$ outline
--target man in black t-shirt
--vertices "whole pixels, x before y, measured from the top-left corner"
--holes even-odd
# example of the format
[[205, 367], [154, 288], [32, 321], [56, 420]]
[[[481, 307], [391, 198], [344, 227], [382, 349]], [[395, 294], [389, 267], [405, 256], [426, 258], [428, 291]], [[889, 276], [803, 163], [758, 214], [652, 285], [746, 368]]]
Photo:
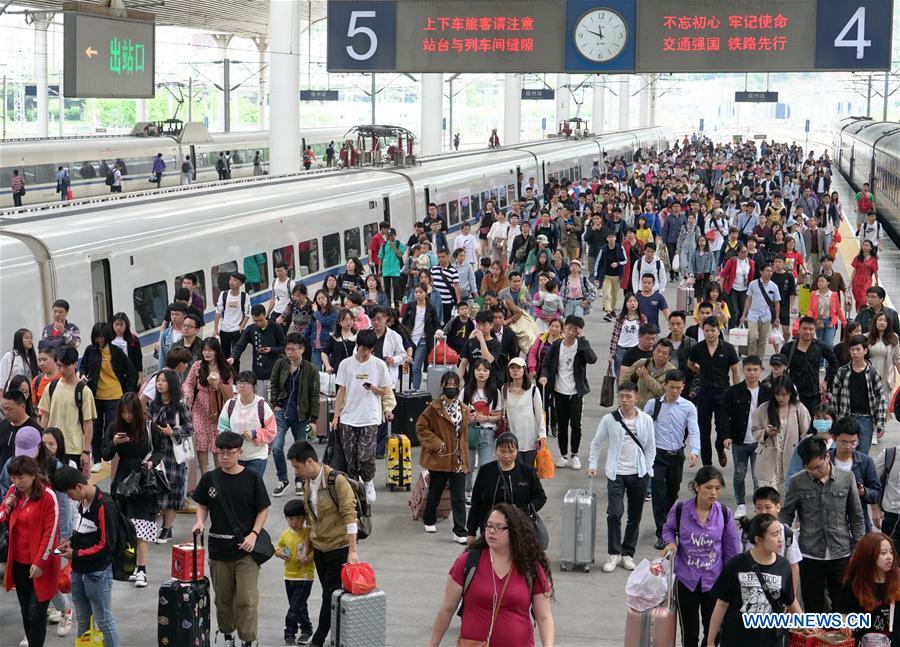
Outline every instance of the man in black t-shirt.
[[257, 610], [259, 599], [258, 581], [260, 567], [250, 555], [267, 519], [270, 500], [262, 480], [257, 473], [238, 464], [245, 438], [235, 432], [221, 432], [216, 439], [220, 467], [204, 474], [196, 486], [193, 498], [197, 505], [196, 520], [193, 531], [202, 533], [208, 515], [211, 522], [209, 537], [209, 565], [214, 589], [218, 630], [224, 634], [225, 644], [234, 644], [234, 631], [246, 646], [257, 640]]
[[475, 330], [467, 341], [457, 370], [462, 379], [466, 381], [472, 366], [476, 360], [483, 358], [491, 362], [495, 379], [503, 379], [498, 364], [501, 352], [501, 342], [492, 336], [493, 318], [493, 313], [486, 309], [478, 312], [475, 319]]
[[720, 466], [725, 467], [727, 463], [727, 456], [724, 450], [724, 435], [720, 439], [718, 431], [724, 424], [721, 407], [726, 391], [732, 382], [736, 384], [740, 381], [739, 358], [735, 348], [729, 343], [721, 340], [718, 321], [715, 317], [709, 317], [701, 322], [705, 340], [695, 345], [691, 350], [688, 357], [688, 367], [698, 375], [699, 390], [694, 402], [697, 407], [701, 438], [701, 458], [704, 466], [712, 465], [712, 452], [711, 437], [713, 416], [715, 416], [717, 433], [716, 446]]

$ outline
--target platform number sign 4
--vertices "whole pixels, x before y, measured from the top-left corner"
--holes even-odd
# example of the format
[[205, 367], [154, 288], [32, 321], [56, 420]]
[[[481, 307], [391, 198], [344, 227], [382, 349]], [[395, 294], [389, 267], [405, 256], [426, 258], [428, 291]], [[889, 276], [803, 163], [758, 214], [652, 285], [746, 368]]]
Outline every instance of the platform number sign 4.
[[328, 69], [334, 71], [374, 71], [394, 69], [396, 30], [396, 7], [394, 2], [352, 0], [347, 2], [332, 0], [328, 5]]
[[890, 69], [893, 4], [892, 0], [817, 0], [816, 56], [815, 67], [819, 70], [837, 69], [866, 70]]

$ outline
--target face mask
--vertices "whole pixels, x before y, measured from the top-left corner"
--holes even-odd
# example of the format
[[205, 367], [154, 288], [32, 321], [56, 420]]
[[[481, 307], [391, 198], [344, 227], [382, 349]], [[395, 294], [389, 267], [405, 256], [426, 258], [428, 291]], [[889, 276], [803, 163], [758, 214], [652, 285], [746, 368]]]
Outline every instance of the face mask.
[[818, 433], [825, 433], [829, 432], [832, 426], [832, 421], [825, 419], [817, 419], [813, 421], [813, 426], [817, 434]]
[[447, 399], [452, 400], [456, 399], [459, 396], [460, 390], [458, 387], [448, 387], [443, 389], [443, 394]]

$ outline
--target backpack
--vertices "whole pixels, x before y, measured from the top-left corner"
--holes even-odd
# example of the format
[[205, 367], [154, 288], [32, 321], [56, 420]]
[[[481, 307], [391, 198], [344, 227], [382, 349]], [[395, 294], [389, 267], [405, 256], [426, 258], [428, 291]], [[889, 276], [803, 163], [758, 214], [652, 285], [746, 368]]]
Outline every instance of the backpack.
[[191, 169], [191, 168], [190, 164], [186, 161], [181, 165], [181, 171], [184, 173], [189, 173]]
[[338, 505], [338, 497], [336, 489], [336, 479], [338, 475], [342, 476], [350, 486], [355, 498], [356, 504], [356, 511], [358, 520], [357, 525], [357, 541], [363, 540], [369, 536], [372, 531], [371, 506], [366, 497], [366, 489], [365, 484], [361, 481], [350, 478], [346, 473], [334, 469], [328, 474], [326, 483], [328, 492], [330, 497], [336, 506]]
[[880, 480], [881, 482], [881, 492], [878, 503], [881, 504], [883, 500], [886, 487], [889, 478], [890, 472], [894, 464], [896, 457], [896, 447], [890, 447], [885, 450], [884, 470]]
[[[81, 379], [75, 386], [74, 398], [76, 406], [78, 410], [78, 416], [79, 424], [83, 425], [84, 421], [83, 410], [83, 392], [87, 382]], [[55, 390], [59, 382], [58, 380], [53, 380], [48, 387], [50, 400], [52, 400]]]
[[111, 506], [115, 529], [114, 534], [115, 542], [111, 547], [113, 576], [116, 581], [128, 581], [130, 576], [134, 574], [136, 567], [136, 556], [137, 536], [133, 522], [122, 513], [112, 500], [111, 496], [107, 495], [103, 499], [103, 506]]
[[105, 184], [109, 186], [113, 186], [115, 183], [115, 174], [114, 170], [110, 170], [106, 175]]
[[[260, 427], [265, 427], [265, 400], [261, 398], [257, 403], [257, 410]], [[238, 397], [234, 397], [228, 402], [227, 409], [229, 418], [230, 418], [235, 408]]]
[[215, 167], [217, 171], [224, 171], [226, 168], [226, 163], [224, 158], [223, 157], [219, 157], [216, 162]]
[[[240, 305], [242, 316], [245, 311], [246, 313], [246, 303], [247, 293], [241, 290], [240, 295]], [[223, 290], [220, 294], [220, 305], [224, 313], [226, 306], [227, 295], [231, 290]]]

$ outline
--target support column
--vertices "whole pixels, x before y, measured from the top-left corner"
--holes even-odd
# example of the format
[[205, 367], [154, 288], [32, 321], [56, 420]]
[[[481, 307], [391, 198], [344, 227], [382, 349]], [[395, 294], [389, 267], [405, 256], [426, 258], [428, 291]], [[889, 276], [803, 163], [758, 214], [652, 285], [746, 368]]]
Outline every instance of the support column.
[[657, 83], [658, 75], [651, 75], [651, 79], [649, 87], [649, 97], [648, 126], [652, 127], [656, 125], [657, 93]]
[[219, 116], [219, 126], [224, 133], [230, 131], [230, 81], [227, 68], [228, 66], [227, 60], [228, 56], [227, 50], [234, 34], [213, 34], [212, 37], [219, 49], [222, 59], [222, 90], [223, 96]]
[[422, 108], [421, 112], [420, 155], [432, 155], [442, 152], [443, 97], [443, 75], [439, 73], [422, 73], [421, 78], [421, 92], [420, 101]]
[[147, 104], [146, 99], [139, 98], [135, 100], [135, 123], [143, 122], [147, 120], [146, 114], [146, 110]]
[[594, 85], [592, 89], [592, 114], [591, 131], [596, 134], [603, 132], [605, 116], [605, 77], [598, 74], [594, 81]]
[[505, 145], [519, 144], [521, 140], [521, 101], [522, 77], [515, 74], [505, 74], [504, 102], [504, 113], [503, 132], [501, 140]]
[[571, 94], [568, 87], [569, 79], [569, 74], [557, 74], [556, 90], [556, 123], [552, 131], [558, 132], [560, 122], [569, 118], [570, 114], [570, 102]]
[[53, 13], [34, 13], [35, 42], [35, 64], [36, 86], [37, 116], [38, 136], [42, 138], [48, 137], [49, 119], [48, 74], [48, 61], [47, 54], [48, 48], [47, 31], [54, 15]]
[[270, 0], [269, 31], [271, 78], [278, 79], [278, 83], [272, 84], [269, 93], [270, 123], [279, 125], [277, 129], [269, 129], [270, 173], [275, 174], [298, 172], [301, 167], [301, 159], [299, 128], [299, 65], [301, 9], [299, 0]]
[[258, 63], [259, 67], [258, 88], [258, 124], [259, 130], [265, 130], [267, 122], [266, 118], [267, 96], [267, 73], [265, 53], [268, 46], [268, 39], [264, 37], [254, 37], [253, 40], [258, 50]]
[[65, 108], [64, 87], [64, 76], [62, 72], [60, 72], [58, 78], [58, 106], [59, 110], [58, 127], [58, 137], [64, 137], [64, 127], [65, 117], [64, 112]]
[[618, 91], [619, 97], [619, 104], [618, 127], [619, 131], [628, 129], [629, 122], [630, 86], [630, 76], [622, 74], [619, 78], [619, 87]]
[[641, 88], [639, 92], [639, 127], [644, 128], [647, 126], [649, 118], [649, 77], [642, 75], [638, 77], [638, 81], [641, 85]]

